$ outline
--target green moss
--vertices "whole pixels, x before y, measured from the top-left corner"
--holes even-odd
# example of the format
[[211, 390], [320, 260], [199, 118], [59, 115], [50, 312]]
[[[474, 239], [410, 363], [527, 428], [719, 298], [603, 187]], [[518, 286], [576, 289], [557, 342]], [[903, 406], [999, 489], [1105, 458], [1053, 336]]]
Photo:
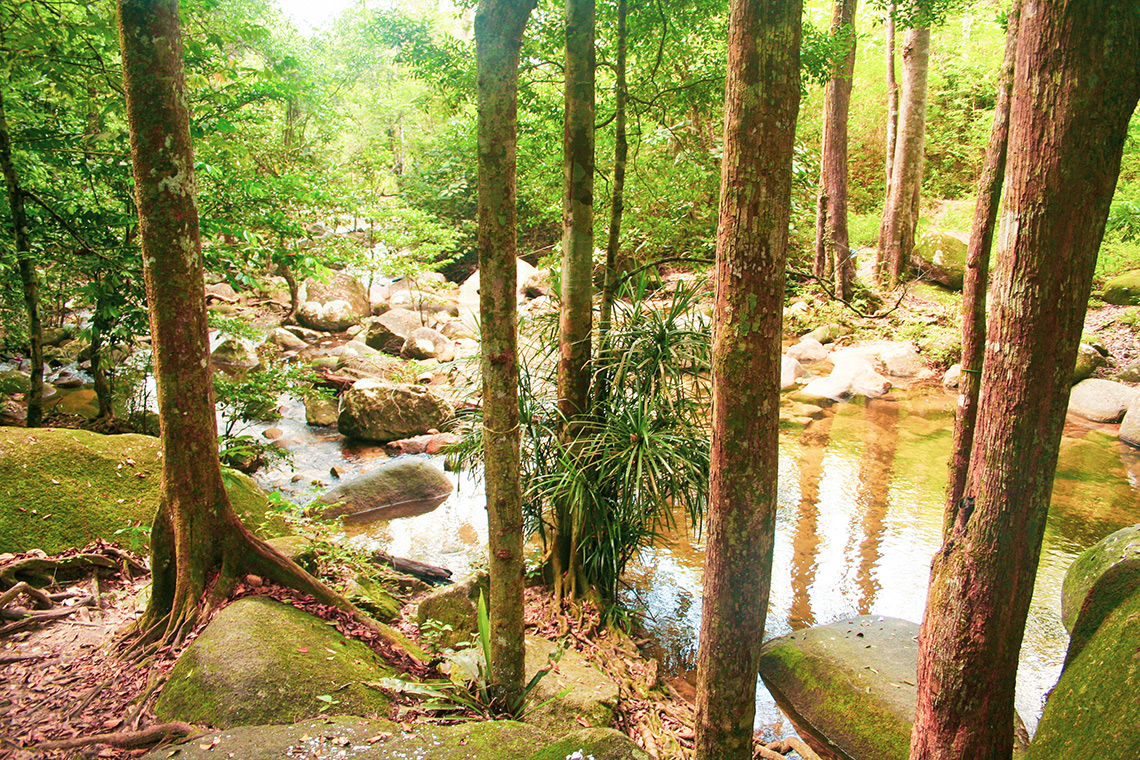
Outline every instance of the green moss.
[[[81, 430], [0, 428], [0, 552], [15, 552], [38, 548], [51, 554], [98, 539], [123, 540], [114, 533], [130, 524], [149, 526], [159, 503], [161, 483], [160, 445], [157, 438], [138, 435], [105, 436]], [[268, 536], [290, 532], [281, 517], [270, 515], [268, 500], [251, 478], [228, 470], [225, 481], [235, 508], [249, 526]]]
[[[1114, 566], [1127, 560], [1140, 560], [1140, 526], [1131, 526], [1114, 532], [1085, 551], [1073, 562], [1065, 576], [1062, 588], [1061, 611], [1062, 622], [1070, 633], [1088, 595], [1101, 576]], [[1116, 598], [1113, 603], [1122, 601]]]
[[649, 760], [649, 756], [629, 738], [616, 730], [607, 728], [589, 728], [569, 735], [529, 756], [526, 760], [565, 760], [576, 752], [583, 758], [591, 757], [595, 760]]
[[1102, 294], [1103, 300], [1107, 303], [1121, 305], [1140, 305], [1140, 268], [1117, 276], [1106, 282]]

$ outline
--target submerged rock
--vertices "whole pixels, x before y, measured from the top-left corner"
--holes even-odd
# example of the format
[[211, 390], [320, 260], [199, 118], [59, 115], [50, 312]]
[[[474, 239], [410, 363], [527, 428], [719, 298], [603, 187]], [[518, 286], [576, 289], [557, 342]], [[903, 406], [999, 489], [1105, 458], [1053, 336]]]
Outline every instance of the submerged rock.
[[429, 462], [419, 459], [392, 460], [356, 478], [329, 490], [310, 505], [310, 511], [326, 519], [344, 517], [347, 522], [369, 522], [423, 514], [434, 510], [449, 497], [453, 489], [451, 481], [438, 469]]
[[220, 727], [290, 722], [314, 717], [331, 708], [339, 713], [369, 716], [385, 715], [390, 701], [384, 693], [366, 684], [393, 674], [390, 668], [363, 643], [346, 637], [317, 617], [265, 597], [246, 597], [225, 607], [185, 650], [174, 667], [154, 708], [160, 720], [177, 720]]

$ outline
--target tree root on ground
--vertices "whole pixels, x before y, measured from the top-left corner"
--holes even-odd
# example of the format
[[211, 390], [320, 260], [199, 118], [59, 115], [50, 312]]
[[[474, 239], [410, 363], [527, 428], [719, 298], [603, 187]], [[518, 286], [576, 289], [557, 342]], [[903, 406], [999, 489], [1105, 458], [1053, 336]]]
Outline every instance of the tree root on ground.
[[127, 749], [147, 747], [173, 739], [180, 739], [205, 733], [204, 730], [183, 722], [171, 722], [156, 725], [137, 731], [111, 733], [53, 741], [41, 742], [36, 748], [42, 751], [79, 748], [96, 744], [104, 744]]

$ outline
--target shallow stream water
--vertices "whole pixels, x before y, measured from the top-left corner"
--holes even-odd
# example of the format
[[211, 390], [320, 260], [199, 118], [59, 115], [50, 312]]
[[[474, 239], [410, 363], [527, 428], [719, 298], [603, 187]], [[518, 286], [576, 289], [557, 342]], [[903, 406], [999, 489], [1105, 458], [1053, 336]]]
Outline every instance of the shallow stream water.
[[[780, 437], [780, 500], [771, 598], [765, 638], [863, 613], [921, 621], [931, 558], [939, 544], [946, 468], [952, 438], [954, 397], [936, 388], [913, 393], [897, 392], [883, 399], [834, 405], [805, 427], [786, 427]], [[1017, 708], [1031, 731], [1035, 729], [1044, 696], [1057, 680], [1068, 637], [1060, 622], [1060, 586], [1067, 568], [1081, 551], [1118, 528], [1140, 522], [1140, 452], [1118, 442], [1109, 427], [1071, 420], [1066, 428], [1034, 596], [1029, 615], [1017, 681]], [[638, 613], [652, 653], [670, 676], [692, 680], [696, 661], [704, 548], [699, 534], [680, 528], [662, 546], [645, 550], [628, 574], [623, 604]], [[481, 487], [469, 477], [449, 473], [459, 490], [436, 511], [418, 517], [354, 527], [344, 540], [450, 568], [458, 578], [479, 562], [486, 543], [486, 522]], [[294, 453], [292, 467], [259, 474], [262, 484], [303, 505], [334, 482], [329, 469], [340, 467], [344, 478], [375, 466], [386, 458], [381, 447], [348, 443], [337, 433], [306, 426], [301, 402], [288, 401], [278, 424], [279, 443]], [[758, 686], [756, 727], [772, 737], [793, 732], [762, 685]]]

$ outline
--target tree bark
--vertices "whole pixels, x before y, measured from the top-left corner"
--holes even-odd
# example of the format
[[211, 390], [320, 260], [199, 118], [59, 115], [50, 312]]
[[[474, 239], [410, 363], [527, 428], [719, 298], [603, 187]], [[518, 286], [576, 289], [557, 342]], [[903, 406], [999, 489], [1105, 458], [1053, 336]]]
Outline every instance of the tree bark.
[[[138, 630], [152, 631], [166, 640], [179, 641], [197, 619], [201, 600], [209, 607], [228, 592], [239, 573], [253, 572], [291, 587], [353, 614], [357, 621], [387, 635], [346, 600], [254, 536], [236, 516], [224, 487], [217, 452], [217, 436], [209, 357], [203, 274], [191, 144], [182, 65], [182, 51], [177, 0], [119, 0], [119, 31], [145, 282], [148, 302], [163, 452], [162, 493], [152, 532], [152, 591], [147, 611], [137, 623]], [[209, 598], [205, 593], [210, 582], [215, 581]]]
[[820, 187], [817, 209], [815, 276], [822, 279], [833, 273], [836, 296], [842, 300], [850, 299], [854, 276], [854, 264], [850, 254], [847, 218], [848, 181], [847, 132], [853, 74], [856, 54], [854, 24], [857, 0], [835, 0], [831, 28], [832, 37], [848, 33], [849, 47], [843, 59], [839, 62], [825, 88]]
[[704, 760], [751, 759], [757, 664], [768, 604], [777, 499], [777, 451], [780, 349], [794, 138], [800, 98], [799, 63], [802, 6], [799, 0], [733, 0], [730, 11], [723, 161], [717, 242], [716, 299], [712, 360], [713, 398], [710, 489], [697, 693], [696, 754]]
[[523, 522], [521, 501], [516, 298], [516, 230], [517, 74], [523, 31], [536, 0], [483, 0], [478, 7], [474, 23], [478, 68], [478, 247], [479, 251], [485, 465], [490, 567], [491, 678], [498, 693], [511, 699], [522, 692], [524, 675], [523, 576]]
[[892, 0], [887, 5], [884, 25], [887, 84], [887, 116], [885, 150], [885, 181], [884, 198], [890, 197], [897, 133], [899, 109], [899, 92], [896, 74], [895, 55], [896, 40], [895, 27], [895, 13], [898, 5]]
[[2, 90], [0, 90], [0, 168], [4, 175], [14, 232], [16, 251], [28, 322], [29, 359], [31, 364], [30, 387], [27, 396], [26, 427], [41, 427], [43, 416], [43, 342], [39, 303], [39, 290], [38, 277], [32, 257], [28, 231], [28, 223], [24, 203], [24, 196], [13, 159]]
[[911, 741], [911, 760], [962, 758], [1006, 760], [1012, 755], [1014, 681], [1043, 535], [1075, 359], [1098, 250], [1118, 173], [1128, 123], [1140, 95], [1140, 4], [1116, 0], [1032, 0], [1021, 16], [1012, 97], [1007, 190], [992, 290], [976, 436], [965, 499], [932, 566], [930, 591], [920, 638], [917, 711]]
[[957, 507], [963, 496], [974, 437], [985, 340], [985, 303], [989, 277], [990, 252], [1004, 178], [1010, 115], [1010, 105], [1021, 6], [1019, 0], [1011, 8], [1007, 18], [1007, 39], [997, 93], [994, 118], [982, 174], [980, 178], [967, 256], [962, 306], [963, 323], [961, 373], [953, 448], [949, 468], [946, 519], [946, 528], [952, 527]]
[[903, 76], [899, 122], [889, 189], [879, 234], [877, 276], [880, 282], [893, 287], [900, 281], [913, 249], [922, 177], [930, 32], [928, 27], [909, 28], [904, 35]]

